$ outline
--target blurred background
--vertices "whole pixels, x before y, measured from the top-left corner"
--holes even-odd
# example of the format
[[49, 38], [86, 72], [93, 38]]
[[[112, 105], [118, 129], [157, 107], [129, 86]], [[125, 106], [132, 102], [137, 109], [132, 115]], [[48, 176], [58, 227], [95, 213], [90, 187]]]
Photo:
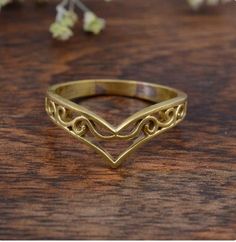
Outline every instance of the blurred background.
[[[193, 8], [185, 0], [115, 0], [108, 2], [100, 0], [84, 0], [83, 3], [97, 16], [88, 16], [84, 27], [85, 17], [83, 12], [76, 10], [78, 21], [74, 24], [75, 19], [74, 15], [63, 21], [74, 26], [63, 29], [56, 19], [59, 1], [50, 1], [39, 6], [27, 0], [20, 4], [10, 4], [2, 7], [0, 14], [0, 225], [0, 239], [202, 239], [235, 239], [236, 210], [235, 197], [236, 178], [235, 149], [236, 71], [235, 67], [236, 59], [236, 2], [211, 6], [204, 4]], [[44, 96], [49, 85], [73, 80], [107, 78], [130, 79], [164, 84], [185, 91], [189, 97], [189, 107], [186, 119], [181, 125], [153, 140], [141, 148], [122, 166], [116, 170], [109, 169], [94, 151], [67, 135], [51, 123], [44, 110]], [[138, 100], [113, 97], [101, 97], [93, 100], [84, 100], [84, 105], [92, 109], [112, 123], [118, 123], [126, 117], [147, 104]], [[51, 37], [62, 30], [71, 36], [64, 42]], [[101, 28], [99, 35], [92, 33]], [[104, 29], [103, 19], [107, 22]], [[90, 33], [84, 32], [85, 27]]]

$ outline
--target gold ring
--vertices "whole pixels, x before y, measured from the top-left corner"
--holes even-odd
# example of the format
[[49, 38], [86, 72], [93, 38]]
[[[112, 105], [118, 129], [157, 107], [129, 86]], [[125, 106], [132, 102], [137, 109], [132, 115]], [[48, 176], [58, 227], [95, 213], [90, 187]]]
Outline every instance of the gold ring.
[[[186, 114], [187, 104], [187, 95], [183, 92], [176, 89], [161, 85], [151, 83], [125, 80], [82, 80], [53, 85], [48, 89], [45, 101], [45, 105], [46, 111], [53, 122], [73, 136], [87, 144], [101, 154], [111, 167], [115, 168], [119, 166], [125, 159], [129, 155], [137, 148], [153, 137], [173, 127], [183, 120]], [[97, 96], [99, 95], [115, 95], [132, 97], [155, 103], [137, 112], [129, 117], [116, 127], [86, 108], [72, 101], [78, 98]], [[115, 159], [103, 148], [92, 140], [109, 142], [111, 140], [132, 141], [131, 145]]]

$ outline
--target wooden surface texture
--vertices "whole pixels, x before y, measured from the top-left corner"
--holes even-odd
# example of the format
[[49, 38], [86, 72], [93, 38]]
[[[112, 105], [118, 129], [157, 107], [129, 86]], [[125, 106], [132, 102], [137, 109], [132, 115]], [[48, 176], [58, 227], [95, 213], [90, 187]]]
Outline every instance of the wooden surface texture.
[[[75, 36], [68, 42], [62, 43], [52, 40], [47, 30], [55, 15], [55, 5], [52, 1], [44, 7], [37, 8], [29, 0], [22, 6], [7, 7], [0, 15], [0, 239], [236, 239], [236, 14], [236, 2], [219, 8], [205, 9], [199, 13], [192, 13], [184, 1], [176, 0], [169, 1], [159, 0], [118, 0], [108, 3], [98, 0], [88, 0], [86, 4], [99, 15], [106, 19], [108, 24], [106, 30], [99, 36], [86, 35], [77, 25]], [[168, 132], [157, 137], [137, 151], [119, 169], [111, 169], [106, 165], [98, 154], [54, 125], [47, 116], [44, 110], [44, 96], [48, 86], [55, 83], [88, 78], [108, 78], [131, 79], [153, 82], [172, 86], [187, 92], [189, 99], [188, 115], [183, 123]], [[146, 104], [136, 100], [112, 97], [102, 97], [91, 100], [83, 100], [84, 104], [100, 114], [110, 122], [117, 123]]]

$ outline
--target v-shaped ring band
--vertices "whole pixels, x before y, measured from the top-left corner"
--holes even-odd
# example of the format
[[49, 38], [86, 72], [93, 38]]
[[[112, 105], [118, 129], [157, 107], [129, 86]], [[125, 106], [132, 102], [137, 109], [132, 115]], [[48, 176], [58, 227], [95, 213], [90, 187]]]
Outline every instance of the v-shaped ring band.
[[[171, 128], [183, 120], [186, 114], [187, 104], [187, 96], [184, 92], [165, 86], [151, 83], [126, 80], [82, 80], [53, 85], [48, 89], [45, 101], [45, 107], [49, 116], [56, 124], [75, 137], [92, 147], [103, 156], [110, 166], [114, 168], [119, 166], [125, 159], [128, 155], [141, 145], [153, 137]], [[76, 104], [73, 100], [79, 98], [96, 96], [99, 95], [113, 95], [126, 96], [145, 100], [155, 103], [133, 114], [116, 127], [111, 124], [95, 113], [80, 105]], [[126, 141], [134, 141], [129, 147], [116, 158], [112, 157], [106, 150], [93, 141], [95, 137], [96, 141], [103, 140], [112, 140], [116, 139]]]

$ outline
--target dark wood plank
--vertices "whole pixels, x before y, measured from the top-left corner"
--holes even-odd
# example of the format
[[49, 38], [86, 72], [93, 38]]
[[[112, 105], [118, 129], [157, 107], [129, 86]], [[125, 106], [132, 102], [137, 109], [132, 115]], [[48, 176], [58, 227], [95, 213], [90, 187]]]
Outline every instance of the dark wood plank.
[[[66, 43], [59, 43], [51, 39], [47, 29], [55, 14], [53, 2], [42, 8], [35, 8], [29, 1], [22, 7], [7, 8], [0, 15], [0, 187], [0, 239], [236, 239], [236, 133], [235, 129], [236, 111], [236, 34], [235, 3], [216, 9], [206, 10], [198, 14], [191, 13], [184, 1], [141, 0], [115, 1], [108, 4], [98, 0], [88, 0], [87, 4], [99, 15], [107, 18], [108, 26], [104, 33], [96, 37], [84, 34], [78, 27], [75, 37]], [[44, 95], [47, 87], [51, 84], [83, 78], [120, 78], [141, 80], [169, 85], [186, 91], [189, 96], [189, 110], [186, 120], [180, 125], [169, 132], [158, 137], [140, 149], [123, 165], [118, 169], [110, 169], [94, 151], [67, 135], [51, 123], [44, 110]], [[113, 97], [97, 100], [90, 100], [84, 103], [101, 113], [105, 112], [108, 119], [114, 122], [119, 118], [123, 118], [145, 104], [141, 102], [127, 99], [122, 101]]]

